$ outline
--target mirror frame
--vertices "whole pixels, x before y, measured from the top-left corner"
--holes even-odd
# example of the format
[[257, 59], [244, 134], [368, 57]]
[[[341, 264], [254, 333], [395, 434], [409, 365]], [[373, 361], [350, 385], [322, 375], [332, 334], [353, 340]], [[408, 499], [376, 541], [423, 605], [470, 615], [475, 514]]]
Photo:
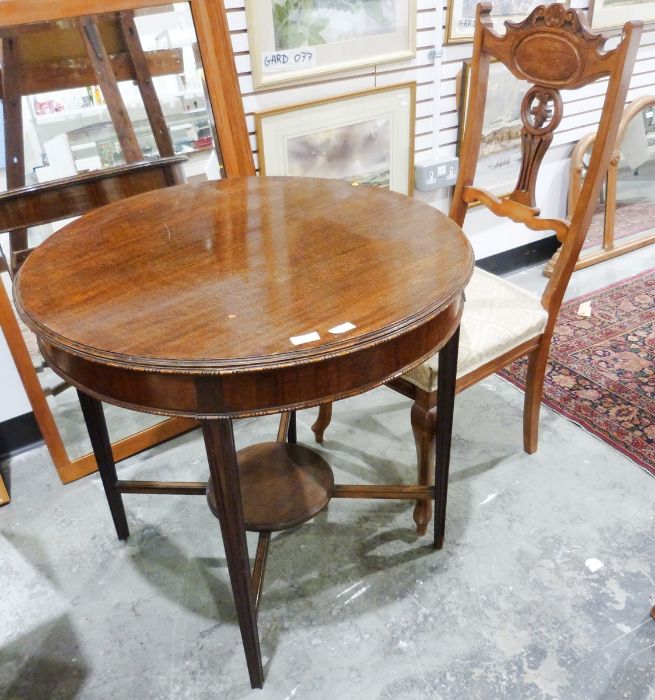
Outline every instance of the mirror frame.
[[86, 15], [155, 7], [174, 2], [185, 2], [190, 6], [202, 61], [206, 84], [219, 141], [219, 146], [225, 172], [228, 177], [255, 175], [256, 171], [248, 135], [225, 8], [223, 0], [134, 0], [0, 0], [0, 26], [7, 27], [31, 23], [57, 20]]
[[[618, 176], [621, 157], [621, 146], [627, 128], [630, 122], [650, 106], [655, 106], [655, 95], [647, 95], [636, 99], [625, 107], [617, 134], [612, 157], [605, 177], [605, 200], [603, 210], [603, 236], [601, 249], [586, 254], [582, 251], [574, 267], [575, 271], [655, 243], [655, 233], [637, 233], [625, 242], [617, 244], [615, 240], [615, 225]], [[578, 141], [571, 154], [568, 202], [568, 219], [572, 217], [583, 184], [585, 165], [583, 161], [585, 154], [590, 152], [595, 143], [597, 132], [592, 132], [587, 134]], [[560, 247], [546, 265], [543, 273], [545, 277], [550, 277], [561, 247]]]
[[[220, 154], [224, 171], [227, 177], [250, 176], [256, 174], [240, 91], [225, 8], [223, 0], [119, 0], [0, 0], [0, 27], [10, 27], [104, 13], [156, 7], [173, 2], [186, 2], [190, 7], [202, 63], [209, 101], [218, 137], [217, 150]], [[4, 336], [24, 387], [46, 445], [62, 482], [67, 483], [95, 471], [97, 467], [93, 453], [71, 460], [67, 452], [36, 374], [4, 284], [0, 280], [0, 330]], [[112, 444], [112, 450], [117, 461], [196, 427], [196, 421], [186, 419], [170, 418]], [[7, 503], [10, 499], [0, 477], [0, 505]]]

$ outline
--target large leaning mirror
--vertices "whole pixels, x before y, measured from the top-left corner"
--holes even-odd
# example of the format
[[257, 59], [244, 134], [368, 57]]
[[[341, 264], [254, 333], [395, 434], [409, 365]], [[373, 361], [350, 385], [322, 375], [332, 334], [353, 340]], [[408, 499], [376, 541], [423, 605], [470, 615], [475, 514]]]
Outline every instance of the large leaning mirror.
[[[160, 187], [224, 176], [255, 174], [224, 9], [222, 0], [193, 0], [162, 4], [161, 0], [50, 0], [46, 3], [27, 3], [22, 0], [0, 0], [0, 102], [0, 243], [5, 263], [0, 313], [1, 326], [50, 452], [64, 483], [96, 469], [75, 392], [64, 385], [44, 365], [32, 336], [8, 312], [11, 280], [32, 249], [71, 218], [110, 201]], [[121, 458], [190, 428], [193, 421], [167, 420], [108, 407], [108, 420], [115, 453]]]

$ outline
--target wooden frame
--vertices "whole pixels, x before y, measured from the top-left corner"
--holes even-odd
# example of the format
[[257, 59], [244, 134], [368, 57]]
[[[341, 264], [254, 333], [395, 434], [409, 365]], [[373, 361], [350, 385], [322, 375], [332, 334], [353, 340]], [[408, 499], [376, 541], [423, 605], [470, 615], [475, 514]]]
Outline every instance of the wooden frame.
[[[445, 44], [469, 43], [473, 41], [473, 37], [475, 22], [475, 8], [471, 15], [462, 17], [462, 10], [465, 0], [448, 0], [445, 28]], [[504, 33], [504, 21], [519, 21], [538, 5], [542, 4], [546, 5], [551, 4], [556, 0], [523, 0], [525, 7], [521, 12], [514, 12], [510, 14], [493, 14], [492, 18], [494, 29], [500, 33]], [[493, 4], [495, 10], [502, 7], [502, 0], [497, 0]], [[458, 25], [462, 25], [459, 29], [454, 26], [456, 21]]]
[[[655, 232], [651, 231], [642, 235], [635, 233], [624, 243], [615, 246], [615, 223], [617, 204], [617, 188], [621, 154], [620, 150], [623, 139], [629, 124], [649, 106], [655, 106], [655, 96], [645, 96], [630, 103], [625, 109], [618, 132], [615, 149], [607, 171], [606, 181], [602, 249], [580, 256], [575, 266], [575, 270], [581, 269], [635, 250], [655, 242]], [[596, 133], [591, 133], [582, 138], [576, 145], [571, 156], [568, 207], [570, 218], [575, 209], [583, 183], [585, 166], [583, 162], [584, 155], [595, 145]], [[550, 276], [559, 254], [559, 249], [543, 270], [546, 277]]]
[[655, 22], [655, 1], [651, 0], [634, 0], [631, 2], [621, 2], [615, 7], [606, 7], [606, 0], [589, 0], [589, 4], [588, 17], [590, 26], [594, 29], [620, 29], [625, 21], [629, 17], [633, 17], [644, 22]]
[[[182, 0], [190, 6], [194, 22], [212, 112], [216, 127], [223, 166], [228, 177], [254, 175], [255, 169], [247, 131], [223, 0]], [[68, 456], [36, 375], [26, 346], [4, 288], [0, 292], [0, 324], [49, 451], [61, 479], [65, 484], [95, 471], [96, 463], [92, 454], [73, 460]], [[136, 9], [159, 7], [167, 3], [159, 0], [31, 0], [0, 0], [0, 25], [4, 28], [49, 21]], [[170, 419], [113, 444], [114, 457], [123, 459], [195, 426], [193, 422]]]
[[[317, 34], [313, 38], [310, 34], [311, 27], [307, 27], [305, 36], [296, 28], [295, 45], [285, 48], [278, 46], [280, 42], [275, 32], [275, 17], [274, 6], [283, 12], [288, 8], [274, 0], [246, 0], [246, 6], [252, 74], [255, 88], [263, 88], [354, 68], [410, 58], [416, 54], [416, 0], [396, 0], [394, 7], [397, 23], [391, 32], [367, 32], [331, 41], [319, 42], [320, 32], [326, 29], [322, 26], [316, 29]], [[337, 13], [346, 11], [322, 9], [324, 14]], [[358, 20], [353, 18], [349, 25], [356, 28]], [[295, 22], [294, 26], [302, 26], [300, 22]]]
[[[328, 172], [323, 165], [316, 172], [312, 172], [310, 163], [296, 160], [295, 171], [290, 146], [296, 141], [296, 151], [301, 151], [303, 144], [300, 139], [320, 138], [323, 134], [331, 149], [339, 133], [342, 139], [354, 136], [345, 130], [360, 128], [362, 140], [371, 138], [367, 125], [385, 118], [389, 133], [370, 149], [376, 156], [388, 143], [388, 189], [409, 195], [413, 192], [413, 175], [416, 83], [409, 82], [267, 111], [255, 115], [260, 172], [267, 175], [298, 175], [347, 179], [360, 184], [379, 184], [370, 171], [366, 173], [353, 172], [346, 162]], [[361, 153], [353, 151], [351, 147], [343, 150], [356, 161], [361, 161]], [[370, 164], [379, 169], [380, 163]], [[320, 142], [311, 145], [321, 148]]]

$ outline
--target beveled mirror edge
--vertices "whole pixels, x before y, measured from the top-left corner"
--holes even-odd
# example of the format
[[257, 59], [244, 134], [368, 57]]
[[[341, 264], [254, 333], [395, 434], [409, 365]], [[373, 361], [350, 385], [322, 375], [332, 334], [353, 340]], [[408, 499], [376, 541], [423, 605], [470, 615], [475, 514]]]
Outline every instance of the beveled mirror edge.
[[[228, 177], [254, 175], [256, 171], [249, 141], [225, 9], [223, 0], [176, 0], [189, 3], [192, 14], [203, 64], [207, 88], [218, 135], [223, 164]], [[7, 27], [37, 22], [57, 20], [70, 17], [160, 6], [166, 4], [166, 0], [47, 0], [0, 0], [0, 26]]]

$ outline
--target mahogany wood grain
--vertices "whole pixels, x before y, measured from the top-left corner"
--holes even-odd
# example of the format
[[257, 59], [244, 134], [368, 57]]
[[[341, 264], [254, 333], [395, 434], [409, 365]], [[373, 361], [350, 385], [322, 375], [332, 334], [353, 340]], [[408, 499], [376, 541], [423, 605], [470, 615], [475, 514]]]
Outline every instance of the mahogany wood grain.
[[257, 624], [257, 614], [248, 554], [239, 478], [231, 419], [203, 421], [203, 433], [209, 462], [211, 489], [221, 527], [224, 546], [250, 679], [253, 688], [263, 688], [263, 672]]
[[[245, 526], [247, 530], [258, 532], [272, 532], [293, 528], [311, 519], [328, 504], [335, 486], [331, 469], [323, 457], [307, 447], [290, 443], [268, 442], [249, 446], [238, 452], [237, 457]], [[219, 513], [211, 480], [207, 484], [207, 496], [210, 509], [217, 517]]]
[[252, 583], [253, 595], [255, 603], [256, 612], [258, 615], [262, 595], [264, 576], [266, 567], [268, 552], [271, 536], [271, 532], [263, 532], [259, 535], [254, 567], [253, 566]]
[[104, 205], [155, 189], [183, 183], [185, 179], [183, 165], [187, 160], [185, 156], [175, 156], [124, 165], [51, 181], [0, 193], [0, 230], [7, 231], [26, 226], [34, 226], [80, 215]]
[[[26, 322], [39, 336], [47, 360], [64, 378], [111, 403], [173, 415], [208, 416], [270, 413], [357, 393], [377, 385], [425, 357], [450, 336], [461, 314], [461, 288], [472, 268], [472, 250], [459, 229], [436, 210], [396, 194], [332, 181], [294, 178], [234, 178], [223, 181], [156, 191], [95, 211], [51, 237], [32, 254], [17, 277], [16, 302]], [[196, 378], [209, 373], [217, 390], [206, 414], [198, 404]], [[318, 331], [321, 340], [294, 345], [291, 338]], [[349, 321], [355, 329], [337, 335], [329, 330]], [[73, 254], [79, 265], [74, 269], [66, 262]], [[398, 280], [408, 275], [411, 283], [399, 285]]]
[[276, 441], [281, 442], [288, 442], [293, 443], [297, 442], [296, 415], [296, 411], [287, 411], [282, 413], [280, 420]]
[[431, 486], [423, 485], [377, 485], [360, 484], [356, 485], [346, 484], [335, 484], [333, 498], [399, 500], [430, 499], [434, 497], [434, 490]]
[[[366, 391], [416, 364], [453, 337], [462, 313], [462, 291], [473, 270], [472, 249], [460, 229], [436, 209], [398, 194], [337, 181], [300, 178], [234, 178], [147, 193], [97, 209], [53, 235], [29, 257], [16, 278], [14, 289], [18, 311], [39, 337], [40, 346], [51, 367], [85, 394], [84, 401], [118, 534], [126, 536], [121, 492], [197, 492], [198, 484], [127, 483], [117, 481], [98, 399], [153, 412], [201, 417], [210, 469], [209, 500], [220, 522], [251, 681], [256, 688], [263, 683], [255, 610], [263, 578], [263, 555], [259, 555], [254, 584], [250, 575], [244, 526], [268, 530], [292, 526], [317, 513], [333, 493], [330, 468], [307, 448], [294, 444], [293, 413], [283, 421], [277, 443], [249, 448], [241, 454], [243, 480], [234, 447], [232, 417], [284, 411]], [[432, 487], [383, 486], [367, 491], [357, 486], [350, 494], [373, 497], [427, 498], [434, 494]], [[262, 483], [278, 471], [284, 477], [262, 489]], [[75, 251], [78, 262], [74, 274], [68, 261]], [[303, 462], [302, 476], [296, 479], [296, 466]], [[454, 374], [443, 390], [454, 389]]]
[[118, 480], [103, 408], [101, 403], [79, 390], [78, 396], [97, 462], [103, 486], [117, 534], [120, 540], [127, 540], [129, 533], [129, 528], [123, 504], [117, 484]]
[[207, 489], [207, 482], [169, 482], [147, 481], [131, 480], [127, 481], [123, 480], [118, 480], [116, 484], [117, 490], [123, 494], [157, 494], [180, 495], [206, 495]]
[[434, 466], [435, 503], [434, 545], [435, 549], [441, 549], [444, 543], [446, 510], [454, 405], [456, 374], [460, 331], [459, 326], [453, 335], [439, 353], [436, 429], [436, 450]]

